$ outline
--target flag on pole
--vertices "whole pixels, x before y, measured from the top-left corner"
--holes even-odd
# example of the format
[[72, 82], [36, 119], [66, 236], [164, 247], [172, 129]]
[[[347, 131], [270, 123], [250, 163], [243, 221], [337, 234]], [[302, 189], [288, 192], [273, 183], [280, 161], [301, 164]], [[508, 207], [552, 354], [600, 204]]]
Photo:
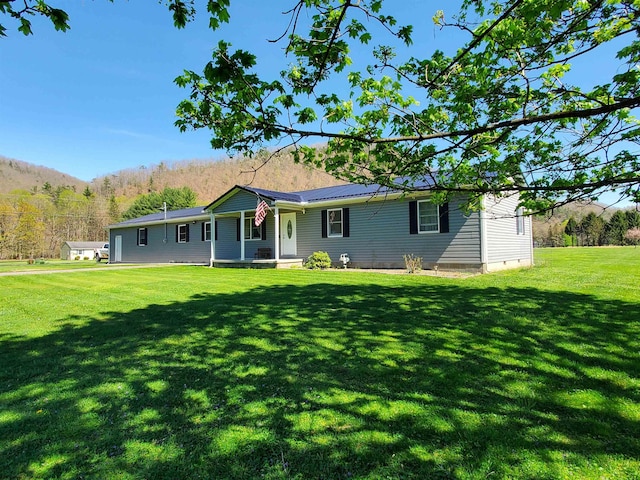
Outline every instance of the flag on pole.
[[254, 220], [255, 226], [260, 226], [267, 214], [267, 209], [269, 209], [269, 207], [267, 203], [263, 200], [259, 200], [255, 211], [255, 218]]

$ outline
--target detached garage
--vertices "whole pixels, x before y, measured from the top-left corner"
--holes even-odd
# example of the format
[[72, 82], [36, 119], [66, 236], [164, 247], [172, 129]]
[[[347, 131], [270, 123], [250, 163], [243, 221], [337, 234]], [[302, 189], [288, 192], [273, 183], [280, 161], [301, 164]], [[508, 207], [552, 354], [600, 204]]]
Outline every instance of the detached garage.
[[61, 248], [61, 260], [73, 260], [77, 259], [80, 260], [87, 259], [94, 260], [96, 250], [103, 247], [106, 242], [104, 241], [97, 242], [93, 241], [66, 241]]

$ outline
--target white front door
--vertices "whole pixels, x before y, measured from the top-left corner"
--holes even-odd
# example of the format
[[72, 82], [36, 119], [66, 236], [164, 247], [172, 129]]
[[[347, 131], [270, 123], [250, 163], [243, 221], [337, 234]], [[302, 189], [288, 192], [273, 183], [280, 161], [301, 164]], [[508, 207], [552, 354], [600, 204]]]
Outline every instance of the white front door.
[[286, 213], [280, 215], [280, 225], [281, 255], [286, 256], [293, 256], [297, 255], [296, 226], [296, 213]]
[[113, 255], [114, 255], [113, 262], [121, 262], [122, 260], [121, 254], [122, 252], [122, 236], [120, 235], [116, 235], [115, 238], [115, 243]]

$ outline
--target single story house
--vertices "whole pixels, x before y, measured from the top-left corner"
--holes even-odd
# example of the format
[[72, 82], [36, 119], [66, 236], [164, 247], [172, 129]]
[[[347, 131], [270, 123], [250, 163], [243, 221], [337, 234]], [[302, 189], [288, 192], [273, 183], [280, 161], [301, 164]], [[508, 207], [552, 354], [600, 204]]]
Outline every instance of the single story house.
[[78, 260], [88, 259], [93, 260], [95, 257], [96, 250], [101, 248], [105, 245], [105, 241], [98, 242], [92, 241], [66, 241], [61, 247], [61, 260], [71, 260], [80, 259]]
[[[463, 197], [456, 198], [443, 205], [437, 205], [431, 201], [428, 189], [407, 194], [373, 185], [349, 184], [296, 192], [280, 192], [245, 186], [236, 186], [206, 206], [148, 215], [109, 226], [109, 233], [112, 255], [110, 262], [170, 262], [206, 264], [212, 266], [261, 266], [284, 267], [300, 264], [315, 251], [326, 251], [336, 266], [341, 266], [340, 257], [345, 254], [349, 259], [348, 267], [363, 268], [405, 268], [404, 255], [421, 257], [424, 268], [454, 269], [483, 272], [533, 265], [533, 249], [531, 219], [517, 208], [517, 195], [498, 198], [486, 196], [482, 199], [483, 207], [480, 211], [468, 212], [463, 209]], [[257, 209], [261, 214], [262, 206], [266, 207], [266, 217], [258, 226], [255, 221]]]

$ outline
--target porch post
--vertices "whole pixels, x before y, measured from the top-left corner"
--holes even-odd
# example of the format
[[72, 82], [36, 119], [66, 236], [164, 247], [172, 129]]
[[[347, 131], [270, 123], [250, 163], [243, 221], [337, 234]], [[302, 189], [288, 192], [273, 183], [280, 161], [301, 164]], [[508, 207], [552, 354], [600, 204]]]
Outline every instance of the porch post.
[[241, 247], [240, 260], [243, 261], [245, 260], [245, 212], [241, 210], [240, 215], [240, 235]]
[[215, 255], [215, 216], [212, 212], [210, 215], [210, 267], [214, 267]]
[[280, 258], [280, 239], [279, 216], [279, 208], [274, 206], [274, 218], [275, 226], [274, 230], [275, 232], [274, 247], [275, 253], [274, 257], [277, 262]]

